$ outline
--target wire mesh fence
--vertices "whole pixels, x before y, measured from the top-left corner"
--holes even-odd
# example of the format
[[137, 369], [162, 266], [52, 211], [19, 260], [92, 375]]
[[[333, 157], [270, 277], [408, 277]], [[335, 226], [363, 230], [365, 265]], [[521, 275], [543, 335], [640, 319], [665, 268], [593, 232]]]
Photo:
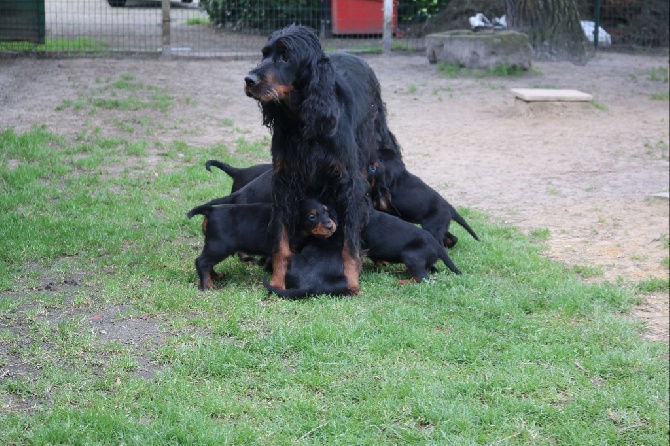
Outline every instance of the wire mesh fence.
[[[187, 0], [170, 2], [158, 0], [0, 0], [0, 55], [32, 53], [36, 54], [77, 56], [104, 55], [163, 55], [199, 57], [240, 57], [257, 54], [271, 31], [292, 23], [301, 23], [312, 27], [318, 31], [325, 49], [376, 52], [382, 52], [383, 0], [225, 0]], [[602, 27], [611, 34], [611, 48], [668, 48], [668, 0], [601, 0], [597, 10], [595, 0], [575, 0], [583, 20], [593, 20], [598, 10]], [[393, 9], [393, 50], [421, 51], [425, 49], [424, 38], [426, 33], [468, 27], [467, 16], [477, 12], [478, 1], [446, 0], [396, 0]], [[480, 0], [480, 6], [502, 11], [502, 0]]]
[[594, 21], [598, 15], [600, 26], [611, 36], [611, 47], [620, 50], [638, 50], [663, 48], [667, 49], [669, 44], [669, 33], [670, 3], [666, 0], [601, 0], [597, 2], [590, 0], [576, 0], [582, 19]]
[[[293, 23], [305, 24], [318, 30], [325, 49], [343, 49], [373, 52], [381, 50], [381, 39], [383, 28], [383, 0], [313, 0], [292, 8], [269, 6], [264, 2], [249, 0], [187, 0], [183, 2], [171, 2], [166, 16], [164, 3], [159, 0], [0, 0], [0, 53], [26, 53], [88, 55], [141, 54], [166, 54], [199, 57], [240, 57], [252, 52], [255, 56], [271, 31]], [[415, 33], [406, 37], [402, 31], [426, 20], [408, 7], [401, 8], [395, 3], [393, 24], [394, 47], [411, 50], [422, 49], [423, 42]], [[33, 19], [25, 17], [25, 2], [30, 2], [36, 11], [43, 9], [43, 24], [32, 26], [29, 22]], [[407, 17], [399, 21], [401, 13]]]

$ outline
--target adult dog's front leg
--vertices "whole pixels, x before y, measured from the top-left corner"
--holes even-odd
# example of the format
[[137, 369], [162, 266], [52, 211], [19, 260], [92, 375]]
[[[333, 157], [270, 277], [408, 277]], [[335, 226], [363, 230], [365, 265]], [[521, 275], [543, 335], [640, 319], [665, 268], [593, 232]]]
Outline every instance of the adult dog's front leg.
[[281, 234], [279, 242], [276, 249], [273, 253], [272, 258], [272, 278], [270, 285], [279, 289], [285, 289], [285, 280], [291, 253], [289, 242], [288, 230], [285, 225], [282, 225]]
[[343, 246], [342, 254], [344, 269], [344, 274], [347, 280], [347, 288], [352, 295], [358, 294], [360, 290], [359, 283], [359, 277], [362, 263], [360, 258], [351, 254], [348, 240], [345, 238]]

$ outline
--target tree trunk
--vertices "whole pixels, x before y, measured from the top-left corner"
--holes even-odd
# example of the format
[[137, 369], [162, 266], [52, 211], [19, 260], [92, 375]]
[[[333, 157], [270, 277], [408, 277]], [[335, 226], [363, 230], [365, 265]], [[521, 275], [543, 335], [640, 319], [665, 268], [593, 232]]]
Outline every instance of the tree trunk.
[[588, 57], [587, 52], [588, 42], [581, 27], [578, 10], [574, 0], [505, 0], [506, 17], [508, 29], [519, 31], [527, 34], [534, 51], [534, 57], [539, 60], [566, 60], [578, 64], [585, 64]]

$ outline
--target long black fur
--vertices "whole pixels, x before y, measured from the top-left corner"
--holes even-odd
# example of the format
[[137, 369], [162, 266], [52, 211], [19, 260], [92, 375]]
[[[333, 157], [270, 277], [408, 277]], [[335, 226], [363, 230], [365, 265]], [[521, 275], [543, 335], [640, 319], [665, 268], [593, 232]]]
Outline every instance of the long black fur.
[[354, 55], [342, 53], [325, 54], [313, 30], [302, 26], [292, 25], [272, 33], [262, 51], [263, 59], [245, 78], [247, 95], [259, 101], [264, 123], [272, 132], [271, 150], [273, 163], [272, 193], [275, 252], [279, 251], [284, 227], [291, 235], [296, 229], [298, 203], [305, 195], [312, 195], [335, 210], [340, 218], [345, 243], [352, 258], [359, 258], [361, 231], [367, 221], [370, 202], [366, 195], [369, 188], [366, 178], [368, 165], [376, 159], [376, 149], [390, 137], [379, 132], [387, 132], [386, 117], [378, 80], [366, 62]]

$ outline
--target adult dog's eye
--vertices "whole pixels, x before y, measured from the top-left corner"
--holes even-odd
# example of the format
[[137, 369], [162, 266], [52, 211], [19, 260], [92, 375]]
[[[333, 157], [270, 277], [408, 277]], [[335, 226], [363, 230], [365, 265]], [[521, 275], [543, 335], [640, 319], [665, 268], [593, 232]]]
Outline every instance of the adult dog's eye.
[[311, 214], [309, 216], [309, 220], [311, 221], [315, 221], [317, 217], [315, 216], [317, 215]]
[[279, 59], [283, 62], [287, 62], [288, 60], [288, 56], [286, 51], [284, 49], [282, 52], [281, 50], [278, 54]]

